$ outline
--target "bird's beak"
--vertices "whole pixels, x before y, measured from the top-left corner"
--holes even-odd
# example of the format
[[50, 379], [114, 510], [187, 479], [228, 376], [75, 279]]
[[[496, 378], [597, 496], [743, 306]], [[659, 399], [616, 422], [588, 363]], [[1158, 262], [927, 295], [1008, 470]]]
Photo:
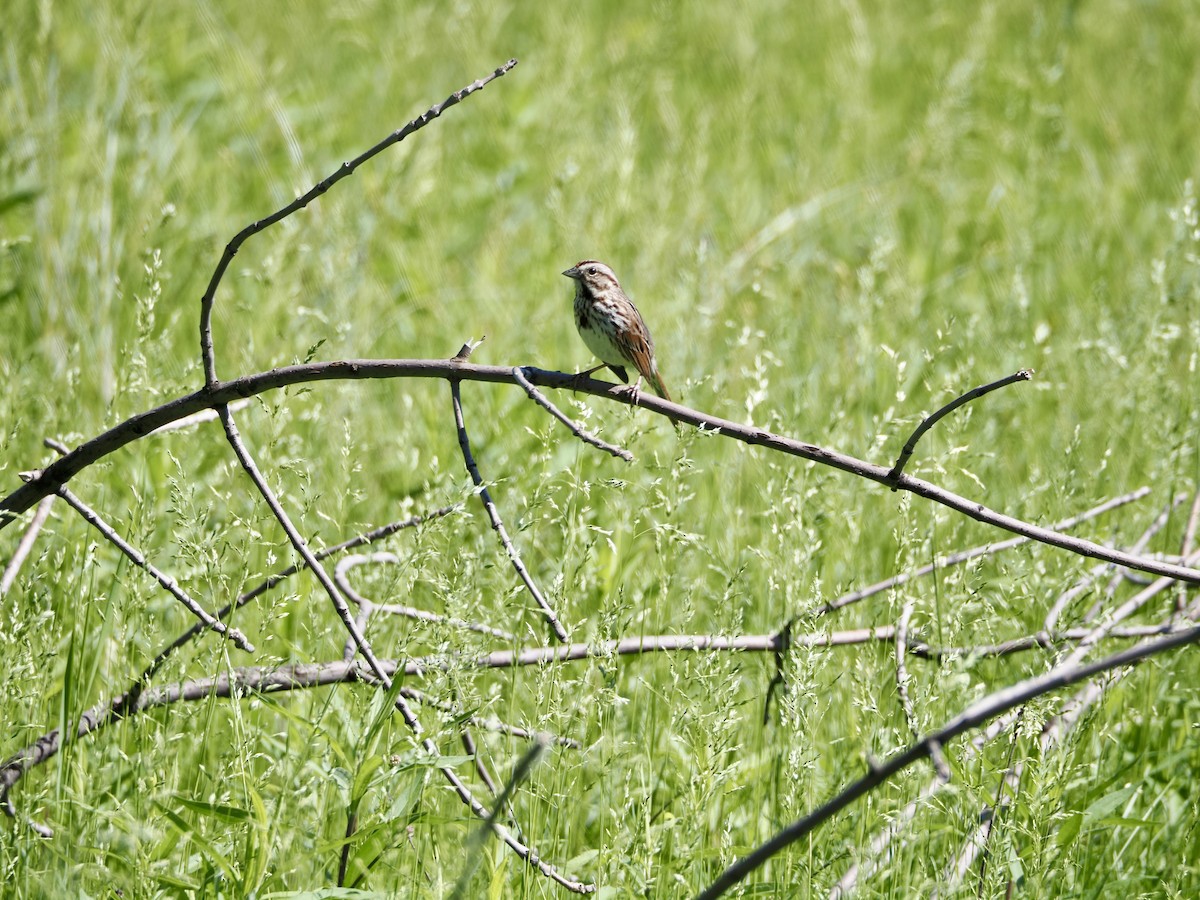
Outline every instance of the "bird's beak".
[[581, 276], [581, 272], [577, 266], [573, 266], [560, 274], [573, 279], [579, 279]]

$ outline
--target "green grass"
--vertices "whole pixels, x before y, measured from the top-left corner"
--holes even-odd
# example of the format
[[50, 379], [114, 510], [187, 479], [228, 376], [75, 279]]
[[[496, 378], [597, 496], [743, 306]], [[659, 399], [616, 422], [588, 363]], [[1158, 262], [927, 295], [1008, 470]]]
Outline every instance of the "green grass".
[[[1028, 366], [1038, 375], [954, 414], [926, 437], [908, 471], [1019, 517], [1046, 524], [1146, 483], [1152, 497], [1083, 528], [1093, 538], [1128, 545], [1176, 492], [1197, 488], [1200, 237], [1197, 209], [1200, 22], [1187, 2], [1055, 4], [656, 5], [639, 13], [613, 4], [343, 4], [324, 15], [283, 4], [15, 4], [0, 36], [0, 492], [51, 458], [43, 437], [73, 443], [199, 384], [198, 301], [226, 241], [437, 101], [515, 55], [521, 65], [239, 252], [216, 298], [217, 371], [225, 378], [313, 357], [451, 357], [465, 340], [486, 335], [475, 361], [574, 370], [591, 362], [571, 323], [566, 267], [584, 256], [611, 262], [653, 328], [666, 381], [686, 404], [888, 465], [919, 418], [966, 389]], [[380, 896], [447, 895], [467, 865], [463, 851], [477, 827], [395, 716], [372, 726], [382, 698], [363, 686], [171, 706], [71, 744], [13, 791], [18, 812], [55, 828], [48, 840], [15, 821], [0, 836], [0, 871], [12, 896], [262, 896], [334, 886], [348, 805], [359, 803], [351, 876]], [[566, 394], [553, 399], [638, 456], [631, 467], [574, 442], [514, 387], [462, 386], [475, 453], [526, 562], [579, 640], [673, 633], [759, 633], [848, 590], [1003, 534], [840, 473], [670, 427], [650, 415]], [[610, 659], [481, 675], [456, 665], [413, 684], [464, 709], [580, 739], [585, 750], [550, 749], [513, 804], [525, 834], [545, 859], [619, 897], [694, 894], [733, 860], [909, 742], [888, 647], [794, 651], [769, 724], [760, 724], [772, 661], [745, 653]], [[955, 771], [858, 896], [919, 896], [936, 886], [1013, 760], [1026, 763], [1021, 788], [994, 827], [982, 892], [1036, 896], [1191, 896], [1198, 892], [1196, 655], [1183, 650], [1134, 671], [1049, 755], [1038, 751], [1037, 727], [1065, 698], [1045, 699], [1016, 735], [959, 764], [966, 743], [946, 748]], [[530, 645], [548, 640], [472, 496], [443, 382], [328, 383], [262, 396], [238, 417], [241, 430], [305, 536], [318, 545], [461, 499], [467, 510], [386, 541], [404, 565], [355, 577], [366, 593], [508, 628]], [[180, 607], [60, 504], [0, 612], [5, 756], [117, 691], [189, 623]], [[138, 442], [78, 476], [71, 488], [211, 608], [292, 561], [292, 551], [213, 425]], [[978, 645], [1036, 631], [1053, 599], [1090, 565], [1056, 550], [1029, 547], [920, 581], [825, 621], [831, 629], [893, 623], [912, 597], [915, 627], [936, 644]], [[237, 619], [260, 650], [253, 660], [208, 638], [167, 666], [156, 684], [244, 665], [340, 658], [344, 634], [314, 578], [288, 580]], [[822, 896], [930, 778], [922, 768], [893, 781], [752, 876], [748, 896]], [[1052, 657], [1039, 651], [999, 660], [910, 661], [919, 725], [932, 729], [987, 691], [1046, 670]], [[491, 841], [465, 895], [541, 898], [562, 893]], [[496, 647], [480, 635], [377, 621], [370, 636], [384, 657]], [[526, 750], [522, 741], [480, 733], [480, 753], [502, 780]], [[448, 758], [463, 754], [453, 719], [423, 708], [421, 718]], [[1186, 503], [1149, 548], [1178, 548]], [[0, 533], [0, 563], [20, 537], [13, 526]], [[1143, 620], [1160, 621], [1173, 601], [1162, 595]], [[1063, 624], [1076, 624], [1095, 596], [1070, 607]], [[950, 895], [977, 895], [978, 869]], [[469, 762], [456, 768], [485, 797]]]

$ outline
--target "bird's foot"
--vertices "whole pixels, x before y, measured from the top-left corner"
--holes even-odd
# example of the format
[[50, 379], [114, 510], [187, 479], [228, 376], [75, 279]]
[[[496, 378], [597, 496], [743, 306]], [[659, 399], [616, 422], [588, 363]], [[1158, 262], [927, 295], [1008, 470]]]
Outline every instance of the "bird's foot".
[[634, 384], [622, 386], [615, 389], [615, 392], [618, 396], [623, 395], [627, 397], [632, 404], [636, 405], [640, 399], [641, 389], [641, 378], [639, 377]]

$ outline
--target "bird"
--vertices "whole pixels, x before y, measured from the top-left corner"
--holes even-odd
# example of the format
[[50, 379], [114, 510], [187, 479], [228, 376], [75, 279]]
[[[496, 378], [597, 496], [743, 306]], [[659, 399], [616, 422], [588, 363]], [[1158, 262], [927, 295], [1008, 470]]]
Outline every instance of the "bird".
[[606, 366], [625, 384], [629, 383], [626, 367], [631, 365], [638, 372], [638, 379], [632, 390], [636, 397], [643, 377], [661, 399], [672, 400], [658, 369], [654, 342], [642, 316], [624, 291], [612, 269], [604, 263], [591, 259], [581, 261], [561, 274], [575, 281], [574, 316], [579, 335], [602, 364], [579, 374], [588, 375]]

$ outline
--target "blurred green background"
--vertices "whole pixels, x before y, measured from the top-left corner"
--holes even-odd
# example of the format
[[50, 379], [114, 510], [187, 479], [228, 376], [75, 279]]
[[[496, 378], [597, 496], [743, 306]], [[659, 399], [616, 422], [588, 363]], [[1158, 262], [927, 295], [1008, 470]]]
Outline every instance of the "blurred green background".
[[[1190, 2], [1011, 4], [536, 4], [18, 3], [0, 34], [0, 491], [50, 459], [44, 436], [75, 444], [143, 409], [199, 387], [198, 302], [226, 241], [448, 94], [515, 56], [519, 67], [241, 249], [217, 294], [217, 369], [224, 378], [311, 358], [452, 356], [466, 339], [487, 335], [476, 362], [573, 370], [593, 364], [572, 324], [565, 268], [584, 256], [609, 261], [653, 328], [662, 373], [680, 401], [888, 465], [919, 418], [971, 387], [1030, 366], [1038, 375], [955, 414], [926, 437], [908, 471], [1020, 517], [1046, 524], [1146, 484], [1152, 496], [1081, 530], [1092, 538], [1128, 545], [1177, 492], [1196, 489], [1200, 242], [1197, 206], [1200, 18]], [[465, 384], [463, 401], [478, 460], [527, 563], [579, 641], [665, 633], [763, 633], [841, 593], [1003, 534], [838, 473], [670, 427], [648, 414], [564, 394], [553, 399], [638, 457], [631, 467], [577, 444], [513, 387]], [[334, 885], [348, 806], [363, 785], [349, 884], [386, 895], [442, 895], [466, 869], [462, 845], [476, 826], [395, 722], [375, 736], [366, 687], [160, 710], [75, 744], [16, 788], [16, 807], [56, 830], [48, 841], [13, 823], [0, 837], [0, 867], [14, 896], [266, 896]], [[705, 886], [727, 863], [909, 741], [887, 646], [792, 653], [789, 683], [761, 725], [772, 662], [749, 654], [609, 660], [485, 676], [457, 666], [418, 685], [466, 710], [578, 738], [585, 751], [552, 750], [516, 802], [516, 816], [542, 856], [614, 896], [682, 897]], [[1028, 774], [993, 833], [989, 866], [947, 891], [1069, 896], [1191, 895], [1200, 889], [1195, 783], [1198, 664], [1183, 651], [1129, 677], [1064, 748], [1042, 756], [1035, 725], [1059, 707], [1048, 700], [1005, 745], [962, 765], [859, 891], [862, 896], [925, 895], [942, 877], [1014, 758]], [[388, 542], [403, 564], [359, 576], [365, 594], [506, 627], [522, 646], [549, 640], [489, 530], [461, 463], [444, 382], [324, 383], [263, 396], [239, 416], [240, 428], [307, 538], [326, 545], [394, 519], [463, 500], [464, 511]], [[188, 623], [179, 607], [61, 505], [0, 611], [6, 756], [118, 690]], [[213, 425], [137, 443], [78, 476], [72, 488], [211, 608], [290, 562], [293, 554]], [[919, 635], [966, 648], [1031, 632], [1088, 563], [1044, 548], [1027, 548], [879, 596], [820, 627], [890, 625], [909, 601]], [[261, 652], [252, 659], [208, 639], [173, 663], [158, 683], [243, 665], [340, 657], [342, 631], [315, 581], [300, 576], [238, 618]], [[870, 797], [754, 876], [754, 897], [824, 894], [929, 777], [917, 770]], [[1044, 650], [998, 661], [965, 656], [912, 664], [919, 726], [929, 730], [989, 690], [1047, 669], [1054, 655]], [[382, 656], [492, 649], [496, 642], [444, 628], [377, 622], [371, 635]], [[492, 842], [467, 886], [468, 896], [549, 896], [560, 891]], [[503, 780], [525, 748], [519, 740], [480, 735], [481, 753]], [[427, 708], [421, 716], [447, 754], [459, 753], [455, 718]], [[1188, 509], [1184, 503], [1149, 548], [1176, 552]], [[5, 563], [20, 536], [13, 526], [0, 535]], [[1062, 624], [1075, 624], [1096, 598], [1071, 606]], [[1176, 595], [1144, 613], [1161, 621]]]

